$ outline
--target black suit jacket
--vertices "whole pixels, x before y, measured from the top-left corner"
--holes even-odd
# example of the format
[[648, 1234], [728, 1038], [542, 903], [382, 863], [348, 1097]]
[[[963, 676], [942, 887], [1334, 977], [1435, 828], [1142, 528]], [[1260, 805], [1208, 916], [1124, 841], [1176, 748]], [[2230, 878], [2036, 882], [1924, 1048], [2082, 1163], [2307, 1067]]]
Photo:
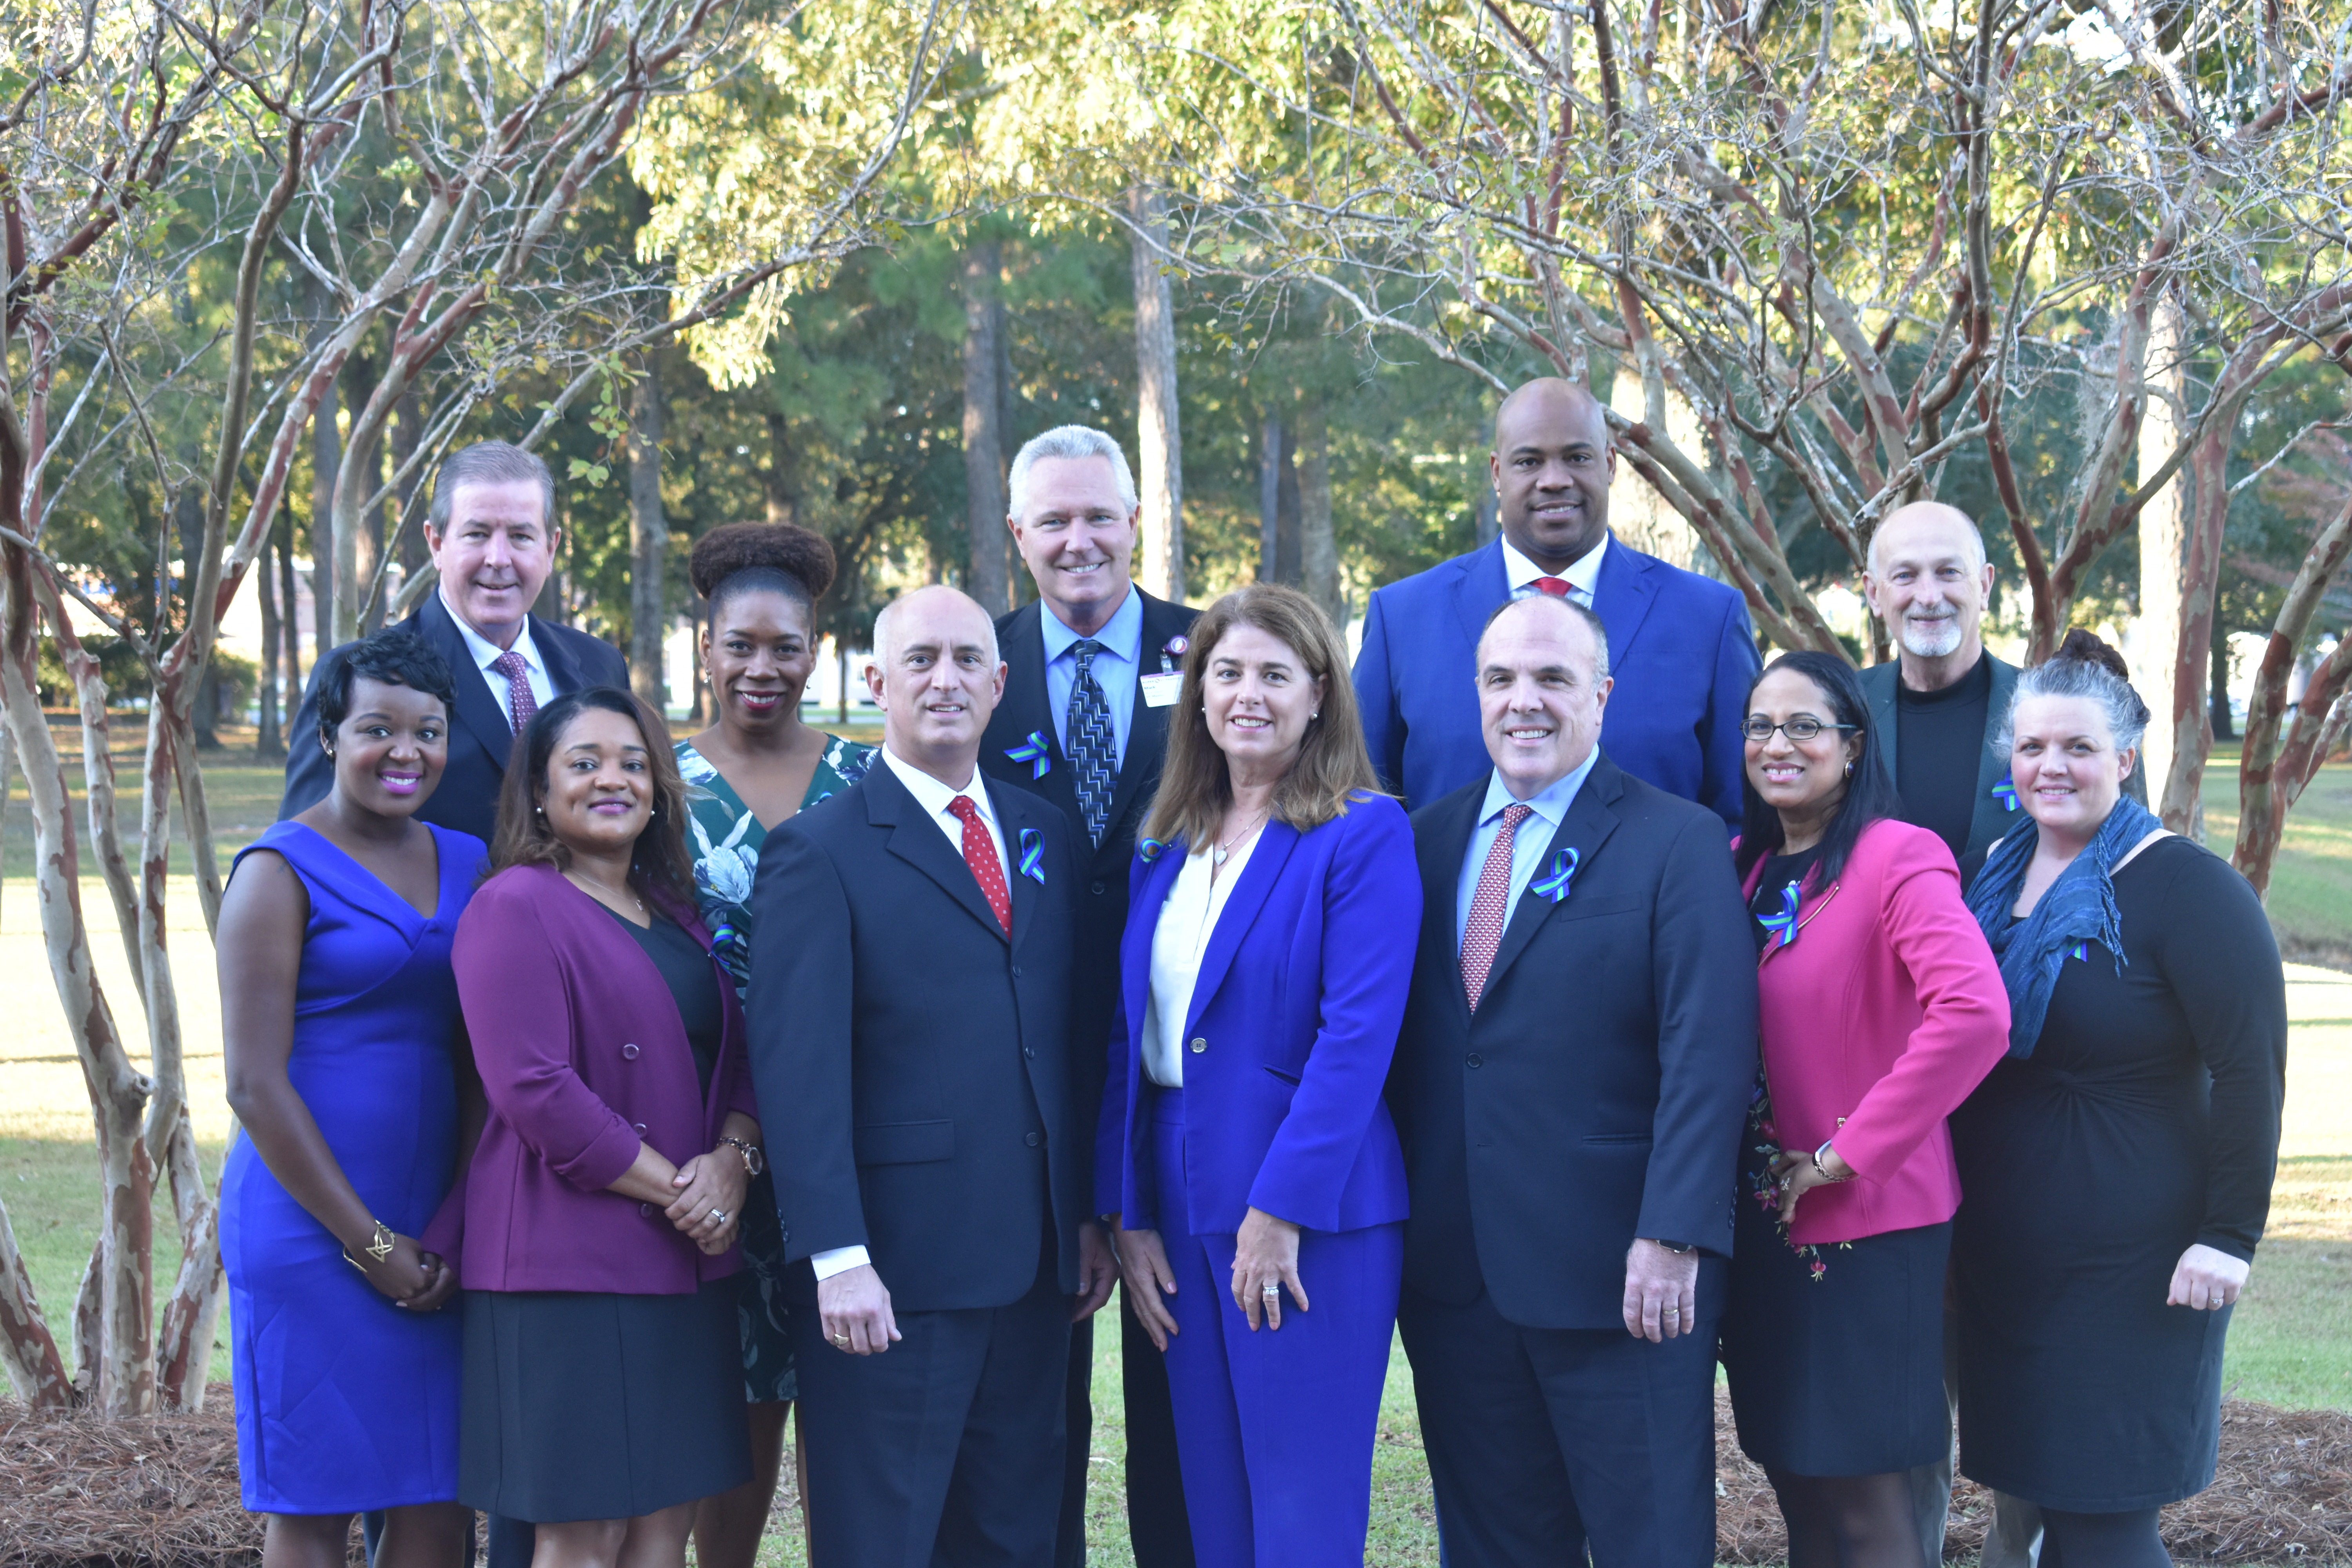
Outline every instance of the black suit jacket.
[[[454, 620], [436, 591], [402, 625], [439, 651], [450, 665], [457, 701], [451, 718], [446, 770], [434, 794], [417, 812], [418, 818], [488, 841], [494, 833], [499, 796], [513, 737], [509, 716], [492, 695]], [[587, 634], [534, 618], [530, 632], [557, 694], [598, 685], [628, 687], [625, 658], [613, 646]], [[279, 820], [291, 817], [324, 798], [331, 787], [333, 769], [319, 742], [315, 668], [287, 735], [288, 759]]]
[[[1171, 638], [1187, 633], [1199, 613], [1191, 607], [1159, 600], [1136, 588], [1143, 608], [1138, 677], [1128, 740], [1104, 840], [1088, 851], [1084, 818], [1050, 705], [1040, 605], [1034, 602], [997, 620], [1000, 652], [1008, 668], [1006, 689], [984, 737], [980, 764], [992, 777], [1042, 795], [1065, 812], [1074, 847], [1083, 861], [1074, 959], [1073, 1029], [1081, 1058], [1081, 1091], [1089, 1116], [1102, 1091], [1119, 989], [1118, 952], [1129, 908], [1130, 866], [1137, 837], [1156, 792], [1165, 754], [1168, 717], [1175, 709], [1149, 707], [1140, 686], [1141, 676], [1160, 671], [1160, 651]], [[1043, 779], [1034, 779], [1034, 765], [1006, 756], [1035, 731], [1047, 740], [1050, 767]]]
[[1406, 1281], [1417, 1292], [1465, 1305], [1485, 1286], [1504, 1319], [1529, 1329], [1621, 1329], [1625, 1251], [1637, 1237], [1704, 1247], [1698, 1298], [1703, 1317], [1719, 1313], [1731, 1242], [1737, 1151], [1757, 1071], [1756, 950], [1719, 816], [1625, 773], [1601, 754], [1545, 852], [1544, 872], [1565, 847], [1580, 855], [1567, 896], [1554, 903], [1529, 889], [1511, 911], [1475, 1016], [1463, 992], [1454, 925], [1459, 878], [1488, 781], [1484, 777], [1412, 814], [1425, 908], [1412, 992], [1389, 1088], [1405, 1153], [1412, 1209], [1406, 1228]]
[[[986, 784], [1005, 843], [1013, 920], [1009, 941], [959, 851], [881, 758], [856, 786], [797, 815], [766, 838], [752, 895], [754, 942], [747, 1011], [764, 1141], [772, 1164], [787, 1263], [862, 1243], [900, 1311], [1004, 1307], [1034, 1287], [1043, 1247], [1051, 1246], [1064, 1290], [1077, 1289], [1077, 1226], [1089, 1213], [1091, 1123], [1080, 1116], [1068, 1023], [1075, 865], [1063, 816], [1041, 798], [992, 782]], [[1042, 852], [1041, 881], [1020, 871], [1025, 833]]]

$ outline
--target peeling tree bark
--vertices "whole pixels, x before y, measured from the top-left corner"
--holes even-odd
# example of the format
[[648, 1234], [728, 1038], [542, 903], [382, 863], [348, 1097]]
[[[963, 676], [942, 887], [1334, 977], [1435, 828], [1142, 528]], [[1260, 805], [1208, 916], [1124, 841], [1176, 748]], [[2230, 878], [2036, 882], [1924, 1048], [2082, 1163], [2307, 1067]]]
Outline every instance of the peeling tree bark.
[[662, 446], [665, 435], [665, 402], [660, 382], [662, 355], [648, 353], [640, 362], [641, 374], [632, 389], [627, 439], [632, 572], [629, 665], [635, 693], [659, 712], [666, 711], [667, 697], [664, 659], [664, 636], [667, 630], [666, 584], [668, 532], [661, 497]]

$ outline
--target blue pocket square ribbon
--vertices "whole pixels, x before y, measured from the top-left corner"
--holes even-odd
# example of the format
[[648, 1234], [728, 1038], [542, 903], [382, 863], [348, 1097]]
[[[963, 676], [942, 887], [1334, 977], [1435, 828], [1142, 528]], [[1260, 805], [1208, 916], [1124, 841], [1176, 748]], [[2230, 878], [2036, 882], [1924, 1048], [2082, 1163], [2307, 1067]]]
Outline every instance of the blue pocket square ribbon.
[[1043, 886], [1045, 879], [1042, 866], [1043, 853], [1043, 843], [1041, 831], [1032, 828], [1023, 828], [1019, 836], [1020, 851], [1019, 871]]
[[1050, 747], [1042, 730], [1033, 730], [1021, 744], [1006, 749], [1003, 753], [1011, 762], [1031, 763], [1033, 782], [1043, 779], [1051, 769]]

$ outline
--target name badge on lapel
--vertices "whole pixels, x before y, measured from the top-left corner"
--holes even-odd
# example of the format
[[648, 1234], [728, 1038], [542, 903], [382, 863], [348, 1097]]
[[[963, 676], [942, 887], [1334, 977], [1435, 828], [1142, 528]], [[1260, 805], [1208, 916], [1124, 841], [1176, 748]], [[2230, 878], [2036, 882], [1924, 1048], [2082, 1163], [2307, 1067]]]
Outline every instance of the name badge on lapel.
[[1151, 708], [1162, 708], [1174, 705], [1181, 692], [1183, 678], [1181, 671], [1146, 674], [1140, 677], [1140, 688], [1146, 705]]

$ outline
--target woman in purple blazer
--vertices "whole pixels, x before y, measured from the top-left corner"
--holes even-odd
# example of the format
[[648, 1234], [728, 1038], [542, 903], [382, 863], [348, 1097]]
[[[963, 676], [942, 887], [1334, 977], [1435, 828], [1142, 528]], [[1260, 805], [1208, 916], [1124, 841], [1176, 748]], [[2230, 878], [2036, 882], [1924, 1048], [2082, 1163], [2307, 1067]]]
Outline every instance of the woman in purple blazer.
[[1288, 588], [1256, 584], [1225, 596], [1195, 623], [1161, 784], [1131, 869], [1132, 908], [1121, 951], [1122, 1002], [1111, 1045], [1097, 1155], [1097, 1194], [1108, 1209], [1134, 1310], [1168, 1362], [1186, 1509], [1201, 1562], [1304, 1568], [1360, 1563], [1369, 1523], [1370, 1460], [1398, 1297], [1407, 1190], [1399, 1142], [1381, 1095], [1409, 991], [1422, 896], [1408, 821], [1397, 803], [1377, 792], [1347, 675], [1345, 646], [1314, 602]]
[[593, 687], [551, 702], [526, 728], [502, 795], [490, 878], [476, 894], [456, 934], [456, 979], [491, 1112], [467, 1177], [461, 1266], [467, 1298], [458, 1493], [472, 1507], [538, 1524], [537, 1561], [575, 1565], [682, 1563], [698, 1500], [742, 1484], [751, 1475], [736, 1331], [736, 1240], [750, 1179], [761, 1164], [739, 1004], [694, 910], [682, 786], [662, 719], [625, 689]]

